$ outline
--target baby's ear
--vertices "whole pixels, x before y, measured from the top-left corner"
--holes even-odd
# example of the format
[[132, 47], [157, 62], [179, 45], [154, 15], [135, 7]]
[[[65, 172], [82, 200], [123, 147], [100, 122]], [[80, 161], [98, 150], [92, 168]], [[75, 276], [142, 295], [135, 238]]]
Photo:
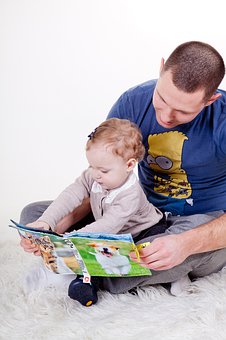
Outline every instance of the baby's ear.
[[132, 158], [128, 160], [127, 163], [127, 170], [128, 172], [132, 171], [135, 167], [137, 163], [136, 159]]

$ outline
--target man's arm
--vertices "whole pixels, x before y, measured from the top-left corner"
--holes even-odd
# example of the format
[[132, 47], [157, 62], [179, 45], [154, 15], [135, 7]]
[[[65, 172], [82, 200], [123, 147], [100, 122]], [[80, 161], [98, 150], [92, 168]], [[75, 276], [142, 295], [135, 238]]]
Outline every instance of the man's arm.
[[[189, 256], [194, 254], [206, 252], [224, 248], [226, 247], [226, 214], [223, 215], [207, 223], [201, 225], [193, 229], [191, 229], [180, 234], [169, 235], [157, 238], [151, 242], [152, 243], [140, 251], [140, 264], [154, 270], [166, 270], [180, 264]], [[131, 259], [136, 261], [136, 257], [134, 253], [131, 254]]]
[[184, 234], [185, 243], [189, 245], [191, 250], [189, 255], [194, 254], [217, 250], [217, 249], [221, 249], [226, 247], [226, 214], [224, 214], [219, 217], [210, 221], [210, 222], [201, 225], [193, 229], [186, 231]]

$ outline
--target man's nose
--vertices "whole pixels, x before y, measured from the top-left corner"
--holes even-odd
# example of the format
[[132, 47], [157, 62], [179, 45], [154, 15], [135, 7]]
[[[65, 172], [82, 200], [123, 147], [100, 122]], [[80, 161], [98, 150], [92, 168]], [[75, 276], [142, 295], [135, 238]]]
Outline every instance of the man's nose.
[[170, 108], [166, 108], [162, 113], [163, 117], [161, 118], [164, 118], [165, 121], [169, 121], [173, 120], [175, 115], [174, 114], [173, 110]]

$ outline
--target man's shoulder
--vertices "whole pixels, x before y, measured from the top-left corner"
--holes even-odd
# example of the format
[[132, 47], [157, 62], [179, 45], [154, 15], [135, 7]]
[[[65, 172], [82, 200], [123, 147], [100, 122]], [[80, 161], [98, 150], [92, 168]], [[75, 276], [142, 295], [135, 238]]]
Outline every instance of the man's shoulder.
[[219, 101], [224, 103], [225, 105], [226, 103], [226, 90], [218, 89], [216, 92], [221, 94], [221, 97], [219, 98], [220, 100]]
[[215, 115], [221, 117], [219, 116], [224, 115], [225, 117], [226, 111], [226, 91], [221, 89], [219, 89], [215, 92], [218, 93], [222, 94], [221, 95], [216, 101], [215, 100], [211, 106], [212, 108], [212, 111]]
[[222, 94], [222, 97], [223, 95], [226, 99], [226, 90], [224, 90], [219, 88], [218, 87], [217, 92]]
[[126, 93], [127, 94], [130, 96], [146, 94], [152, 94], [156, 85], [157, 81], [157, 79], [152, 79], [154, 80], [149, 80], [147, 81], [132, 87], [127, 90]]
[[157, 79], [153, 80], [150, 80], [130, 88], [121, 95], [115, 103], [108, 114], [108, 118], [112, 118], [115, 117], [123, 119], [128, 119], [138, 124], [139, 126], [139, 120], [141, 119], [152, 102], [153, 94], [156, 85]]

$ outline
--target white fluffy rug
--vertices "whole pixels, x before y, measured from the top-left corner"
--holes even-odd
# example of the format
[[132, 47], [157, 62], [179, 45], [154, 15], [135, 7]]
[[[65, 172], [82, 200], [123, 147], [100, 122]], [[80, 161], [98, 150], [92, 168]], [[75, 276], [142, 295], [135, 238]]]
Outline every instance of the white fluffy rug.
[[129, 340], [134, 339], [171, 340], [219, 340], [226, 339], [226, 269], [218, 273], [192, 283], [189, 289], [178, 297], [173, 297], [162, 286], [149, 287], [138, 290], [138, 297], [130, 294], [112, 295], [106, 292], [100, 293], [98, 304], [88, 308], [81, 305], [67, 297], [65, 286], [60, 290], [53, 286], [49, 286], [45, 288], [40, 288], [28, 293], [24, 289], [23, 280], [29, 269], [36, 266], [40, 259], [24, 252], [15, 241], [0, 244], [0, 256], [1, 260], [0, 271], [0, 299], [1, 303], [0, 314], [0, 340], [7, 340], [27, 339], [38, 340], [46, 339], [63, 340], [77, 339], [82, 340], [112, 340], [118, 339]]

